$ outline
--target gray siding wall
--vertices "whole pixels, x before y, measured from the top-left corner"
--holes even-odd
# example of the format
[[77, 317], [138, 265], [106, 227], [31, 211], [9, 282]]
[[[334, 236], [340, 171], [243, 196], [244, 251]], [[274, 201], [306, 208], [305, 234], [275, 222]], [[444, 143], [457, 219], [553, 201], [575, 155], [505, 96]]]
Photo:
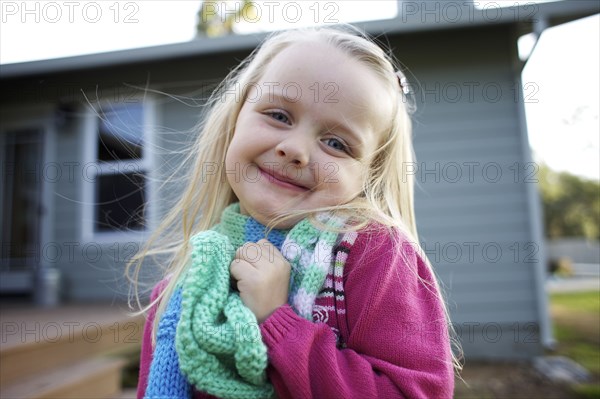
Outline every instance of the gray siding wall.
[[518, 109], [520, 90], [516, 85], [512, 63], [514, 50], [507, 31], [490, 29], [486, 34], [473, 34], [467, 31], [450, 32], [442, 43], [435, 35], [425, 34], [416, 39], [397, 40], [392, 43], [398, 50], [396, 54], [416, 75], [418, 82], [416, 86], [418, 110], [415, 115], [414, 142], [417, 161], [413, 168], [416, 180], [415, 203], [420, 240], [444, 287], [451, 318], [467, 357], [526, 357], [541, 353], [541, 344], [535, 272], [538, 263], [537, 243], [533, 240], [526, 185], [535, 183], [537, 167], [524, 161]]

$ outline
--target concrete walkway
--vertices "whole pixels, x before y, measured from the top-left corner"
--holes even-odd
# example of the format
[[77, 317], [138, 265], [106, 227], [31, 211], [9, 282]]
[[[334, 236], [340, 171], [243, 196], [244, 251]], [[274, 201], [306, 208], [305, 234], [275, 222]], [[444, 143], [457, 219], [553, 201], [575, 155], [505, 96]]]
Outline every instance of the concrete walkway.
[[600, 291], [600, 277], [582, 277], [560, 278], [551, 277], [546, 281], [546, 288], [547, 292], [554, 293], [567, 292], [590, 291], [597, 290], [595, 291]]

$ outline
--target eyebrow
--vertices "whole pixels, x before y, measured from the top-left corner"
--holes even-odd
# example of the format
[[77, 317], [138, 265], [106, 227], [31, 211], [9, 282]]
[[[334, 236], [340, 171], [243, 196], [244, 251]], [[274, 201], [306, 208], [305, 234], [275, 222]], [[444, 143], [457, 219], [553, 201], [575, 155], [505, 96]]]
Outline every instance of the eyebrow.
[[270, 88], [265, 92], [261, 91], [261, 94], [259, 98], [259, 101], [265, 101], [269, 103], [281, 102], [288, 103], [296, 104], [298, 101], [292, 101], [292, 98], [279, 93], [273, 92], [275, 91]]

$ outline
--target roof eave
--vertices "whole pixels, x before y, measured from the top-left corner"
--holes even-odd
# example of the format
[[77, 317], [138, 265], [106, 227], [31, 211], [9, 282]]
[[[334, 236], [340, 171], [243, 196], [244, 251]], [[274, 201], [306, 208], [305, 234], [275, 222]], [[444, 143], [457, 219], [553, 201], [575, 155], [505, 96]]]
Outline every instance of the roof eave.
[[[583, 0], [571, 0], [500, 8], [490, 8], [478, 9], [468, 2], [437, 2], [438, 9], [431, 8], [432, 3], [422, 2], [399, 2], [399, 12], [397, 17], [393, 19], [363, 22], [354, 24], [372, 35], [388, 34], [387, 35], [471, 27], [475, 28], [491, 24], [502, 24], [522, 22], [531, 22], [543, 18], [551, 26], [600, 13], [600, 3]], [[245, 50], [256, 47], [268, 33], [229, 36], [209, 39], [198, 39], [187, 42], [93, 54], [28, 62], [0, 65], [0, 79], [7, 79], [88, 69], [180, 58]]]

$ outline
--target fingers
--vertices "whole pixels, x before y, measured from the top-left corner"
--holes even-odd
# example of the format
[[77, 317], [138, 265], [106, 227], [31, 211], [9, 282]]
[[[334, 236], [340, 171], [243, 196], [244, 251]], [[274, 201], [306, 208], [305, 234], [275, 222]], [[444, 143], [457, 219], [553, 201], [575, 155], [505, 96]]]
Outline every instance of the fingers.
[[291, 267], [289, 263], [273, 245], [266, 240], [261, 240], [256, 243], [247, 243], [238, 249], [233, 260], [230, 265], [230, 272], [232, 279], [232, 284], [238, 291], [243, 302], [254, 314], [259, 322], [263, 321], [279, 307], [287, 302], [288, 296]]
[[253, 265], [246, 261], [239, 259], [235, 259], [230, 265], [230, 271], [231, 277], [237, 281], [242, 280], [248, 277], [252, 273]]
[[247, 262], [255, 267], [259, 267], [273, 263], [277, 259], [283, 258], [281, 254], [267, 239], [262, 239], [255, 243], [249, 242], [237, 249], [234, 257], [234, 261], [238, 260], [242, 260]]

